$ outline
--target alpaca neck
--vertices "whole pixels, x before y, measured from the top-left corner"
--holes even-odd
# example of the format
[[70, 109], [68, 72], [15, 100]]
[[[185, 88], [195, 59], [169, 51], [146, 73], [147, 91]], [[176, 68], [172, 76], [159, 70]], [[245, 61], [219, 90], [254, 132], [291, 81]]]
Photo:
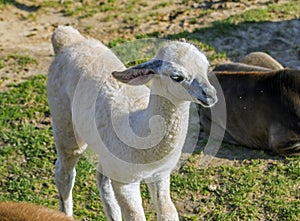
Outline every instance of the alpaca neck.
[[[173, 119], [177, 119], [178, 118], [183, 120], [187, 120], [188, 118], [188, 114], [189, 110], [190, 102], [180, 100], [169, 92], [166, 86], [162, 85], [161, 80], [162, 79], [158, 79], [154, 78], [152, 81], [150, 96], [149, 104], [147, 110], [148, 108], [148, 115], [151, 116], [155, 115], [159, 115], [165, 120], [167, 124], [171, 124], [172, 126]], [[184, 114], [187, 113], [186, 115]]]
[[[144, 159], [143, 163], [148, 163], [160, 160], [175, 151], [176, 153], [180, 152], [185, 140], [186, 135], [188, 126], [189, 110], [189, 102], [183, 102], [174, 104], [166, 98], [159, 95], [151, 94], [149, 104], [146, 110], [144, 110], [142, 114], [143, 115], [142, 122], [138, 125], [142, 126], [137, 131], [147, 131], [146, 136], [148, 136], [150, 142], [145, 145], [146, 147], [148, 144], [148, 148], [141, 149], [137, 149], [133, 152], [138, 156], [134, 159]], [[140, 155], [145, 155], [148, 157], [146, 158], [137, 157]]]
[[149, 104], [147, 109], [145, 111], [147, 117], [148, 115], [148, 121], [151, 117], [156, 116], [160, 116], [165, 122], [166, 126], [174, 127], [175, 125], [179, 123], [184, 123], [181, 121], [189, 119], [188, 118], [189, 108], [189, 102], [185, 102], [175, 103], [169, 100], [169, 99], [159, 95], [153, 94], [151, 94]]

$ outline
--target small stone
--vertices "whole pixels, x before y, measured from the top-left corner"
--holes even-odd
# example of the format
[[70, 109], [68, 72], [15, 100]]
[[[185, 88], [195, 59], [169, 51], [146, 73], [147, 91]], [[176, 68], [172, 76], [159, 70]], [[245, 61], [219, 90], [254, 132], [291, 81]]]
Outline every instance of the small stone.
[[212, 191], [216, 191], [217, 189], [217, 185], [213, 184], [211, 184], [208, 186], [208, 190]]

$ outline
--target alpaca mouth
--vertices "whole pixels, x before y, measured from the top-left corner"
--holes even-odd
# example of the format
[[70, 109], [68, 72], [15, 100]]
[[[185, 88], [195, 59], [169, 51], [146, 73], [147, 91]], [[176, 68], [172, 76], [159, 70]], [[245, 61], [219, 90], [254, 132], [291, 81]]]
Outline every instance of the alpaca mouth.
[[194, 102], [199, 103], [201, 106], [206, 107], [210, 107], [214, 105], [218, 100], [216, 94], [216, 90], [211, 85], [204, 83], [198, 83], [200, 82], [196, 79], [194, 79], [190, 85], [188, 90], [189, 94], [193, 97]]
[[197, 103], [198, 103], [204, 107], [211, 107], [217, 102], [217, 98], [215, 98], [211, 96], [207, 96], [203, 98], [199, 98]]

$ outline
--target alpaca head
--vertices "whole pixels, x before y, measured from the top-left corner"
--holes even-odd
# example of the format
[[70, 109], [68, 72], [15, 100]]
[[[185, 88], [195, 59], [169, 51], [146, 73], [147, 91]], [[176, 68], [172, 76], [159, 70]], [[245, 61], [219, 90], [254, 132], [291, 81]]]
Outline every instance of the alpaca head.
[[205, 107], [209, 107], [215, 104], [217, 100], [216, 91], [214, 87], [208, 82], [207, 72], [209, 64], [204, 54], [203, 54], [194, 46], [190, 44], [181, 42], [173, 42], [161, 48], [153, 59], [149, 61], [136, 66], [132, 67], [120, 72], [113, 72], [113, 76], [120, 81], [132, 85], [139, 85], [144, 84], [151, 80], [152, 80], [152, 87], [155, 92], [173, 101], [189, 101], [198, 103]]

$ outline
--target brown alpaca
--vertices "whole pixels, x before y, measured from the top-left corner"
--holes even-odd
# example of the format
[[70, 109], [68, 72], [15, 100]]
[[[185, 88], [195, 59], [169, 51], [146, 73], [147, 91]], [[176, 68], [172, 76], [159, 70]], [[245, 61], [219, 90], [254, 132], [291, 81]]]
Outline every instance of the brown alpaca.
[[[212, 117], [213, 111], [219, 110], [219, 113], [224, 113], [224, 108], [219, 102], [209, 110], [202, 108], [200, 111], [200, 121], [203, 129], [208, 135], [212, 124], [217, 128], [223, 128], [225, 131], [225, 136], [214, 133], [210, 134], [216, 139], [221, 139], [225, 142], [254, 148], [259, 149], [273, 150], [280, 155], [285, 156], [300, 156], [300, 70], [283, 68], [277, 61], [268, 55], [262, 52], [256, 52], [248, 55], [238, 63], [228, 63], [217, 66], [213, 71], [221, 87], [216, 87], [219, 95], [223, 93], [226, 101], [227, 121], [225, 127], [222, 120], [224, 115], [220, 114], [216, 114]], [[211, 83], [216, 86], [216, 81]]]
[[49, 208], [44, 207], [39, 205], [36, 205], [28, 203], [6, 202], [0, 202], [0, 221], [71, 221], [72, 219], [67, 217], [62, 213]]

